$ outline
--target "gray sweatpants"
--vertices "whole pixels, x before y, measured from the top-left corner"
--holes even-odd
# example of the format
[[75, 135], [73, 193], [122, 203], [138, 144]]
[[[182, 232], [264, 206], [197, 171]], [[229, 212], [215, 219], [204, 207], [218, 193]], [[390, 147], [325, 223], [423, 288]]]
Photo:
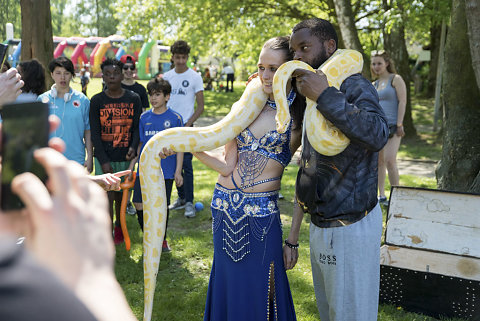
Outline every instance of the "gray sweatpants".
[[328, 228], [319, 228], [311, 222], [310, 227], [310, 251], [314, 288], [321, 321], [377, 321], [380, 275], [380, 246], [382, 231], [382, 212], [378, 204], [369, 214], [359, 221], [347, 226]]

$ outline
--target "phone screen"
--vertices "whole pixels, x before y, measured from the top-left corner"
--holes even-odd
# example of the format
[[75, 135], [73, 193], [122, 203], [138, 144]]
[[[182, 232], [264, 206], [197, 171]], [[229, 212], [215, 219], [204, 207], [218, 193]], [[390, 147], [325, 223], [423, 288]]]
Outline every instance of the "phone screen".
[[46, 174], [43, 167], [33, 159], [33, 154], [36, 149], [48, 146], [49, 132], [49, 124], [48, 120], [49, 110], [48, 104], [37, 102], [29, 102], [31, 103], [14, 104], [4, 105], [2, 109], [2, 159], [1, 182], [1, 195], [0, 203], [2, 210], [22, 209], [23, 205], [18, 196], [11, 191], [11, 182], [16, 175], [26, 172], [30, 172], [36, 175], [44, 182], [46, 178]]
[[8, 47], [8, 45], [0, 43], [0, 71], [3, 67], [4, 61], [5, 61]]

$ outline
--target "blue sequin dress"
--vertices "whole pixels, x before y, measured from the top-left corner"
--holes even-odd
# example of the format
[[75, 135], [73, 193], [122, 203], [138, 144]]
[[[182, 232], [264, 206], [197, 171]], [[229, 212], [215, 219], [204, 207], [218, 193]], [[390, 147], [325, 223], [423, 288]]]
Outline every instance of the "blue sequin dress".
[[[254, 193], [245, 193], [234, 183], [238, 188], [229, 189], [217, 184], [215, 188], [211, 205], [214, 255], [208, 290], [204, 317], [204, 321], [242, 321], [275, 320], [285, 321], [296, 320], [295, 312], [286, 272], [284, 268], [282, 245], [282, 228], [278, 203], [278, 191]], [[291, 125], [284, 135], [272, 130], [259, 139], [255, 138], [247, 127], [237, 138], [238, 154], [254, 152], [287, 166], [292, 156], [289, 148]]]

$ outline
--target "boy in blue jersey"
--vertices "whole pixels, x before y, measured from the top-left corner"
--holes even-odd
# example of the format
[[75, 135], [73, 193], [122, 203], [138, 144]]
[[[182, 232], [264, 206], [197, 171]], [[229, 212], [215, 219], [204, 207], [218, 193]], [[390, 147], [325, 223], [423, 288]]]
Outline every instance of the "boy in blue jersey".
[[[166, 104], [170, 97], [171, 89], [169, 82], [161, 78], [160, 79], [154, 78], [147, 85], [147, 89], [152, 108], [141, 115], [139, 124], [140, 140], [137, 153], [138, 157], [132, 161], [130, 167], [133, 168], [140, 155], [143, 148], [150, 138], [159, 132], [169, 128], [178, 127], [183, 127], [183, 121], [181, 116], [167, 107]], [[183, 161], [183, 153], [178, 153], [161, 160], [161, 165], [165, 181], [166, 194], [167, 200], [167, 226], [165, 230], [165, 238], [163, 242], [162, 251], [166, 252], [170, 251], [166, 238], [169, 213], [168, 206], [170, 202], [171, 193], [174, 179], [177, 187], [183, 185], [182, 167]], [[133, 202], [136, 210], [139, 224], [143, 231], [143, 208], [140, 181], [139, 177], [137, 177], [134, 188]], [[142, 175], [138, 171], [137, 176]]]

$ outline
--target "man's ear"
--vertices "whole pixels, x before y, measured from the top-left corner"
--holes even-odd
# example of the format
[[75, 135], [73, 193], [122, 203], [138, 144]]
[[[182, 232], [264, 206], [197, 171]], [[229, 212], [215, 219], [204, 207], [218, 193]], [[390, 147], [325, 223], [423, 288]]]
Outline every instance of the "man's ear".
[[337, 47], [337, 45], [334, 39], [330, 39], [326, 41], [325, 42], [326, 49], [328, 56], [330, 56], [336, 51]]
[[165, 101], [168, 102], [170, 98], [170, 94], [166, 94], [168, 95], [165, 95]]

